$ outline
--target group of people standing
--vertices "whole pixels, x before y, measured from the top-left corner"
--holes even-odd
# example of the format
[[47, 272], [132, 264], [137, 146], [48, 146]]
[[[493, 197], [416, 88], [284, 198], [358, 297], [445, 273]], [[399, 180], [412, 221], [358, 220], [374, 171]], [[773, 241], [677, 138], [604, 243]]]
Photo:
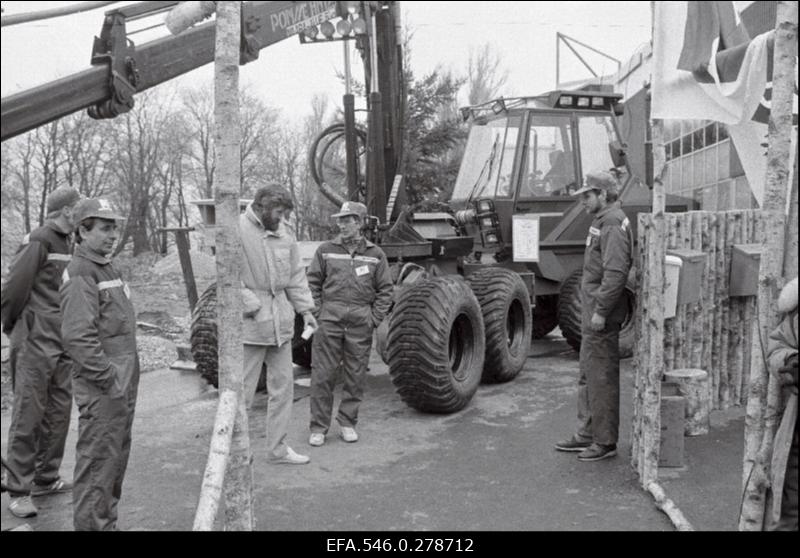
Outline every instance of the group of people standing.
[[[82, 200], [73, 188], [59, 188], [49, 196], [47, 223], [27, 236], [14, 261], [2, 293], [2, 326], [11, 339], [14, 406], [8, 449], [8, 462], [20, 475], [21, 483], [12, 494], [10, 512], [22, 518], [38, 513], [31, 497], [73, 490], [73, 484], [59, 476], [73, 395], [80, 411], [73, 498], [75, 530], [114, 530], [117, 526], [117, 507], [129, 454], [139, 375], [134, 312], [127, 286], [110, 261], [120, 219], [104, 199]], [[296, 313], [302, 316], [306, 328], [313, 331], [309, 446], [322, 446], [332, 425], [334, 387], [340, 376], [344, 387], [336, 418], [341, 439], [350, 444], [360, 439], [356, 429], [374, 331], [391, 309], [393, 285], [384, 251], [362, 236], [368, 209], [359, 202], [346, 202], [334, 217], [340, 234], [318, 248], [307, 272], [301, 264], [297, 242], [284, 223], [294, 206], [288, 191], [277, 183], [259, 188], [238, 222], [243, 248], [242, 273], [244, 393], [249, 410], [263, 365], [267, 368], [268, 409], [266, 422], [268, 462], [280, 464], [307, 464], [311, 457], [295, 452], [286, 441], [292, 411], [294, 383], [291, 348]], [[575, 194], [593, 219], [586, 242], [581, 289], [583, 311], [578, 388], [577, 428], [571, 437], [554, 445], [557, 451], [577, 453], [579, 461], [596, 461], [616, 456], [619, 427], [619, 332], [626, 313], [621, 301], [633, 261], [634, 241], [630, 223], [618, 202], [617, 180], [602, 170], [586, 174], [584, 185]], [[768, 362], [786, 388], [787, 406], [785, 444], [786, 480], [776, 494], [775, 525], [797, 529], [797, 283], [787, 285], [794, 298], [781, 306], [785, 317], [770, 339]], [[74, 230], [76, 247], [70, 246]]]
[[339, 230], [338, 236], [318, 248], [307, 272], [301, 264], [296, 241], [283, 222], [294, 207], [288, 191], [278, 184], [269, 184], [256, 191], [254, 199], [239, 219], [244, 254], [242, 279], [244, 305], [243, 320], [245, 387], [248, 409], [252, 402], [262, 365], [266, 363], [268, 402], [266, 426], [268, 458], [272, 463], [307, 464], [311, 457], [294, 451], [286, 442], [292, 407], [294, 383], [291, 348], [296, 313], [302, 315], [305, 327], [314, 330], [312, 352], [310, 446], [321, 446], [332, 423], [333, 391], [340, 374], [343, 382], [342, 398], [336, 416], [342, 439], [350, 443], [358, 441], [357, 425], [374, 330], [386, 316], [391, 306], [393, 286], [385, 253], [362, 235], [368, 208], [359, 202], [344, 202], [340, 212], [333, 215]]
[[[110, 261], [121, 219], [104, 199], [82, 199], [76, 189], [62, 186], [48, 195], [46, 223], [26, 236], [10, 267], [8, 278], [2, 289], [2, 327], [10, 338], [12, 383], [15, 396], [7, 452], [9, 467], [15, 472], [16, 484], [10, 487], [10, 512], [20, 518], [36, 516], [38, 509], [32, 498], [73, 491], [73, 522], [76, 530], [115, 530], [118, 504], [131, 445], [131, 433], [139, 376], [139, 366], [135, 333], [135, 315], [126, 283]], [[59, 476], [69, 426], [73, 396], [79, 410], [79, 429], [73, 482]]]
[[[105, 199], [82, 199], [76, 189], [62, 186], [48, 195], [46, 223], [26, 236], [12, 263], [2, 290], [2, 328], [10, 337], [14, 399], [7, 454], [16, 481], [10, 488], [10, 513], [23, 519], [39, 513], [33, 497], [73, 491], [73, 522], [75, 530], [116, 530], [120, 496], [131, 447], [131, 434], [140, 372], [136, 343], [136, 319], [127, 284], [111, 262], [121, 218]], [[262, 365], [266, 364], [268, 400], [267, 423], [268, 462], [288, 464], [307, 464], [311, 458], [297, 453], [285, 442], [293, 403], [294, 382], [291, 349], [296, 311], [313, 332], [310, 445], [321, 446], [332, 421], [333, 391], [340, 371], [344, 380], [343, 395], [337, 418], [344, 441], [357, 442], [358, 408], [362, 398], [374, 328], [384, 319], [391, 305], [392, 283], [385, 254], [361, 234], [367, 211], [363, 204], [348, 201], [334, 217], [341, 234], [319, 248], [307, 276], [301, 264], [297, 243], [284, 224], [294, 206], [288, 191], [276, 183], [260, 188], [240, 218], [239, 226], [243, 249], [242, 271], [244, 392], [248, 409], [252, 404]], [[74, 396], [79, 412], [75, 470], [72, 482], [60, 476]]]

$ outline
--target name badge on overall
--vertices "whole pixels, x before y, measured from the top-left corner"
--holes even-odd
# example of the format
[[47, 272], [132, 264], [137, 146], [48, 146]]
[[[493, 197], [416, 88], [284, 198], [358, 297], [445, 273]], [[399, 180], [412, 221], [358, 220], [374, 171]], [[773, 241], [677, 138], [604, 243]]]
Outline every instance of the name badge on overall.
[[599, 237], [601, 233], [600, 229], [599, 229], [595, 227], [590, 227], [589, 232], [589, 234], [586, 239], [586, 245], [587, 247], [591, 245], [592, 240], [592, 236]]
[[366, 265], [362, 265], [364, 266], [360, 266], [355, 269], [356, 275], [360, 277], [361, 276], [369, 274], [369, 267]]

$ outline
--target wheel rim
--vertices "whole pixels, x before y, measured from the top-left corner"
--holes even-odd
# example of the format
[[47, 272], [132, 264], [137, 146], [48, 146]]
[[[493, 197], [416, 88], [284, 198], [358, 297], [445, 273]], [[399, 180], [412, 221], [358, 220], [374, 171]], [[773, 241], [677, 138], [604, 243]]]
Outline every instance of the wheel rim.
[[506, 326], [506, 334], [509, 352], [514, 355], [518, 354], [521, 347], [525, 340], [525, 314], [521, 303], [519, 299], [514, 299], [511, 304], [507, 315]]
[[450, 332], [448, 354], [449, 352], [449, 362], [453, 377], [458, 381], [462, 382], [468, 379], [468, 372], [474, 357], [475, 349], [474, 331], [470, 320], [467, 315], [462, 313], [457, 316], [452, 325]]

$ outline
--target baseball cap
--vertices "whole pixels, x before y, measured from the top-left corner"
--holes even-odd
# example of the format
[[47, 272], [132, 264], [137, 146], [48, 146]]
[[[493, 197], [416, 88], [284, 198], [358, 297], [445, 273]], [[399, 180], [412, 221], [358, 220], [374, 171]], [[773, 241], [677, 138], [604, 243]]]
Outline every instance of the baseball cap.
[[581, 195], [582, 193], [594, 190], [599, 190], [608, 191], [606, 190], [617, 188], [618, 184], [615, 178], [609, 173], [605, 171], [594, 171], [586, 174], [584, 181], [584, 186], [573, 193], [573, 196]]
[[363, 204], [359, 202], [349, 201], [345, 201], [341, 207], [340, 212], [332, 215], [333, 218], [343, 217], [349, 215], [356, 215], [362, 218], [367, 215], [367, 207]]
[[88, 198], [80, 202], [76, 209], [76, 222], [80, 223], [84, 219], [95, 217], [110, 220], [124, 220], [125, 218], [115, 212], [107, 200], [100, 198]]
[[50, 193], [47, 198], [47, 211], [50, 213], [59, 210], [76, 202], [81, 198], [79, 191], [75, 188], [70, 186], [60, 186]]

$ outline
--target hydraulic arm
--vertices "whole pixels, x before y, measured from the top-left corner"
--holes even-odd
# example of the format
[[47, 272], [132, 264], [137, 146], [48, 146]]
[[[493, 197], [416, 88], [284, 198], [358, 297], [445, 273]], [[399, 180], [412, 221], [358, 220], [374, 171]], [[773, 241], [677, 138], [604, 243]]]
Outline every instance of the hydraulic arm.
[[[7, 97], [2, 99], [2, 141], [85, 108], [93, 118], [111, 118], [133, 108], [135, 94], [170, 80], [213, 61], [214, 52], [215, 20], [187, 30], [177, 36], [169, 36], [137, 46], [128, 37], [125, 23], [167, 11], [179, 2], [172, 1], [143, 2], [106, 12], [100, 37], [95, 38], [90, 69]], [[340, 12], [339, 3], [335, 1], [265, 1], [244, 3], [242, 14], [241, 63], [246, 63], [257, 58], [261, 49], [335, 17]]]

